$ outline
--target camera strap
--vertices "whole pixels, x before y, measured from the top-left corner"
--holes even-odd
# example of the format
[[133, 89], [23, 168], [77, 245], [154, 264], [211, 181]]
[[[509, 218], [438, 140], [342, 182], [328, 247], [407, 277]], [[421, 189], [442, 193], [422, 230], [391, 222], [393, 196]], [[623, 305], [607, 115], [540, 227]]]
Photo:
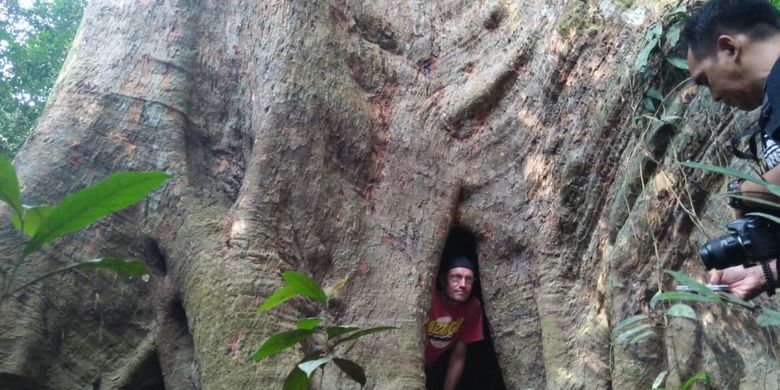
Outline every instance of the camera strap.
[[[759, 163], [758, 153], [757, 150], [756, 135], [762, 133], [760, 124], [756, 124], [747, 130], [738, 133], [732, 136], [731, 143], [732, 150], [735, 156], [741, 159], [752, 160]], [[739, 149], [739, 143], [744, 138], [748, 138], [748, 151], [743, 151]]]

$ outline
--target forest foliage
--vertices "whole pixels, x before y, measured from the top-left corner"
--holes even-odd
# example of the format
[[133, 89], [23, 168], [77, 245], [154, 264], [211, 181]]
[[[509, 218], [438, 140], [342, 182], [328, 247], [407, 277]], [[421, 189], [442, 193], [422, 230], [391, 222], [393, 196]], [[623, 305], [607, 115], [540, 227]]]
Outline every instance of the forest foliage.
[[58, 75], [79, 26], [86, 0], [34, 0], [26, 2], [17, 0], [3, 0], [0, 4], [0, 153], [9, 156], [14, 155], [35, 126], [46, 105], [49, 93]]

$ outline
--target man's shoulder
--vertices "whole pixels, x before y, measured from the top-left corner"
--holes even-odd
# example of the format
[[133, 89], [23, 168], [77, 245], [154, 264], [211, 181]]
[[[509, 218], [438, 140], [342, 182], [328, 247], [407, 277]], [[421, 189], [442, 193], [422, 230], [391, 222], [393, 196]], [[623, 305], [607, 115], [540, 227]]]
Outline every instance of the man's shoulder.
[[780, 57], [775, 63], [768, 74], [766, 79], [764, 89], [766, 94], [765, 107], [767, 103], [776, 107], [776, 106], [780, 105]]
[[472, 297], [465, 303], [468, 311], [471, 312], [476, 311], [480, 311], [481, 313], [481, 301], [476, 297]]
[[765, 97], [764, 102], [761, 108], [761, 114], [759, 122], [762, 128], [763, 133], [769, 137], [777, 139], [776, 131], [780, 125], [780, 110], [777, 108], [780, 107], [780, 58], [773, 66], [769, 73], [765, 82]]

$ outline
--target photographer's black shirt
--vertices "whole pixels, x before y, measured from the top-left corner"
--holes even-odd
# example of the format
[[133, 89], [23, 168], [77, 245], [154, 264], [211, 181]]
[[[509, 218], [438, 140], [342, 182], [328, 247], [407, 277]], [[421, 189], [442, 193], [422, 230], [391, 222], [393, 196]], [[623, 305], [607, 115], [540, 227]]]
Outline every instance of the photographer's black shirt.
[[765, 93], [764, 102], [761, 109], [761, 113], [759, 121], [759, 125], [762, 131], [763, 155], [767, 169], [772, 169], [780, 163], [780, 130], [780, 99], [780, 58], [775, 63], [770, 72], [765, 83]]

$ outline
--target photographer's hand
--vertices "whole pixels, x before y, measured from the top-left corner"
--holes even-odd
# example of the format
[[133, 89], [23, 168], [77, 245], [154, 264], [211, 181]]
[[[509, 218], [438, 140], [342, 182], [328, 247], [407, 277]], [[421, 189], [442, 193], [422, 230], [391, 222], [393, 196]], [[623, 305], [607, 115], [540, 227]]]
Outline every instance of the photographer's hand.
[[[731, 294], [742, 299], [750, 299], [764, 292], [764, 278], [762, 270], [760, 266], [755, 266], [747, 268], [740, 266], [736, 266], [721, 270], [714, 270], [710, 271], [710, 284], [728, 284]], [[776, 266], [776, 261], [772, 261], [770, 267], [776, 278], [777, 273]]]

